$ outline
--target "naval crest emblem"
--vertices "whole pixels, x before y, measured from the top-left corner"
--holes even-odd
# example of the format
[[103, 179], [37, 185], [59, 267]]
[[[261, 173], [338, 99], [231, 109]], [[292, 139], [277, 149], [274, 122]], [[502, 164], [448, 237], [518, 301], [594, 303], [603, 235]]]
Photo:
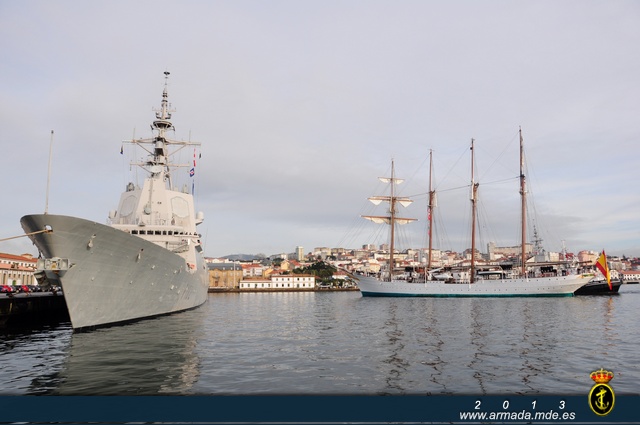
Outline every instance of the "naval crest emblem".
[[613, 389], [608, 383], [614, 376], [613, 372], [607, 371], [602, 368], [600, 370], [594, 371], [590, 374], [591, 379], [596, 383], [589, 392], [589, 406], [594, 413], [599, 416], [606, 416], [612, 411], [615, 403], [615, 395]]

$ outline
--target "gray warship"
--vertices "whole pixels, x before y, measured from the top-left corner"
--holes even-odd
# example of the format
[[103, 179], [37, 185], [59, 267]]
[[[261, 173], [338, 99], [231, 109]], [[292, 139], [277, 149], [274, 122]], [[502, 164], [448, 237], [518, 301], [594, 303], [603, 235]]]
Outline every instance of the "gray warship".
[[208, 293], [208, 273], [198, 232], [195, 227], [204, 221], [203, 213], [195, 213], [193, 194], [186, 185], [180, 190], [173, 187], [172, 176], [173, 169], [184, 168], [193, 172], [195, 164], [178, 164], [171, 161], [179, 150], [201, 144], [189, 141], [179, 141], [168, 138], [167, 133], [174, 130], [167, 90], [169, 72], [165, 72], [165, 82], [160, 109], [155, 110], [156, 119], [152, 123], [153, 137], [127, 140], [123, 142], [142, 148], [148, 153], [146, 160], [135, 163], [148, 173], [141, 188], [129, 182], [120, 198], [118, 209], [109, 213], [106, 224], [70, 216], [43, 214], [26, 215], [20, 219], [22, 227], [39, 251], [36, 275], [42, 283], [62, 287], [73, 330], [85, 330], [108, 325], [121, 324], [146, 318], [178, 312], [197, 307], [206, 302]]

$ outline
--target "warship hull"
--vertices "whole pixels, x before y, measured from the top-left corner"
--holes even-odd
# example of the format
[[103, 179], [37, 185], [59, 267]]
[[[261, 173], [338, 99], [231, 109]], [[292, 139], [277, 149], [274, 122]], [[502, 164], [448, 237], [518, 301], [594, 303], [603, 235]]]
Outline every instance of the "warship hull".
[[[37, 272], [49, 281], [62, 287], [73, 328], [76, 330], [132, 321], [187, 310], [201, 305], [207, 300], [208, 276], [205, 262], [198, 245], [192, 245], [188, 248], [197, 252], [177, 253], [128, 232], [106, 225], [83, 219], [69, 216], [42, 214], [21, 217], [21, 226], [47, 261], [41, 260]], [[187, 262], [186, 258], [195, 258], [195, 263]]]

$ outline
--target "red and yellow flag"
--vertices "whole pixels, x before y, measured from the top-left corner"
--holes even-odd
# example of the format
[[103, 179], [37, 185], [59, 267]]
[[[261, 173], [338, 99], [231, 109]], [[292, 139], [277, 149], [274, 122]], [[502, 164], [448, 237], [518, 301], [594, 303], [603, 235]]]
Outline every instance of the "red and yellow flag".
[[608, 267], [606, 255], [604, 249], [600, 255], [600, 256], [596, 262], [596, 266], [599, 271], [604, 275], [607, 281], [610, 290], [612, 290], [612, 287], [610, 277], [610, 272]]

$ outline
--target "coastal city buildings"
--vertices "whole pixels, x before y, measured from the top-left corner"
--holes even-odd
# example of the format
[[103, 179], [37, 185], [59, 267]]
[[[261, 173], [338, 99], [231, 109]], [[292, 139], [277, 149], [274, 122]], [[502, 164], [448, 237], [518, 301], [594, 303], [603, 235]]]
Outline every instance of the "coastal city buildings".
[[[290, 254], [278, 254], [265, 258], [235, 260], [224, 258], [206, 258], [209, 276], [209, 288], [213, 290], [250, 289], [299, 289], [306, 290], [320, 287], [321, 283], [311, 275], [296, 272], [319, 261], [326, 262], [338, 270], [331, 277], [333, 282], [348, 280], [350, 274], [377, 274], [382, 269], [388, 267], [389, 255], [389, 247], [385, 244], [378, 246], [368, 244], [355, 249], [318, 247], [305, 254], [303, 249], [300, 245]], [[0, 285], [11, 285], [16, 286], [38, 284], [34, 275], [37, 259], [29, 254], [18, 255], [5, 253], [0, 253]], [[528, 262], [573, 260], [586, 267], [594, 264], [600, 254], [596, 251], [582, 250], [576, 254], [547, 252], [536, 253], [534, 245], [527, 243], [527, 251], [530, 255]], [[608, 262], [613, 276], [618, 276], [628, 283], [640, 283], [640, 258], [608, 256]], [[517, 261], [517, 250], [512, 247], [500, 247], [490, 242], [487, 246], [487, 253], [475, 252], [476, 260], [479, 265], [503, 264], [510, 261]], [[461, 253], [432, 249], [431, 256], [431, 268], [462, 266], [470, 264], [471, 253], [469, 250]], [[408, 269], [423, 268], [427, 265], [428, 249], [410, 249], [394, 253], [395, 267]]]
[[[487, 244], [488, 260], [495, 260], [502, 257], [506, 257], [510, 256], [517, 255], [522, 251], [522, 246], [501, 247], [497, 247], [495, 243], [491, 242]], [[525, 243], [525, 252], [529, 254], [533, 253], [533, 245], [530, 243]]]
[[222, 259], [208, 259], [210, 289], [272, 289], [276, 288], [307, 289], [315, 287], [315, 278], [309, 275], [293, 273], [294, 269], [302, 267], [302, 263], [292, 259], [281, 260], [279, 255], [275, 261], [271, 259], [270, 264], [263, 264], [258, 260], [247, 261], [243, 262], [237, 261], [226, 261]]
[[[217, 278], [217, 287], [238, 288], [275, 288], [275, 282], [271, 277], [284, 274], [292, 275], [294, 270], [321, 261], [330, 264], [338, 270], [333, 277], [334, 281], [352, 274], [376, 274], [382, 269], [388, 267], [389, 257], [389, 247], [387, 243], [379, 246], [368, 244], [355, 249], [321, 247], [317, 247], [309, 252], [300, 261], [301, 254], [299, 245], [292, 254], [278, 254], [269, 258], [246, 261], [231, 260], [223, 258], [209, 259], [210, 273], [214, 273], [218, 276], [226, 271], [242, 269], [242, 277], [236, 272], [233, 278]], [[544, 251], [534, 244], [526, 244], [526, 250], [529, 255], [528, 263], [548, 261], [575, 261], [578, 266], [589, 270], [594, 264], [600, 253], [584, 250], [576, 254], [565, 252], [561, 253]], [[482, 266], [501, 265], [519, 262], [519, 254], [521, 247], [501, 247], [489, 242], [486, 253], [475, 251], [476, 264]], [[470, 265], [471, 255], [470, 249], [460, 253], [447, 250], [431, 249], [431, 268], [466, 266]], [[416, 269], [425, 268], [428, 261], [428, 249], [409, 249], [394, 252], [394, 264], [396, 268]], [[620, 276], [628, 282], [640, 282], [640, 259], [623, 257], [607, 256], [612, 271], [620, 272]]]

